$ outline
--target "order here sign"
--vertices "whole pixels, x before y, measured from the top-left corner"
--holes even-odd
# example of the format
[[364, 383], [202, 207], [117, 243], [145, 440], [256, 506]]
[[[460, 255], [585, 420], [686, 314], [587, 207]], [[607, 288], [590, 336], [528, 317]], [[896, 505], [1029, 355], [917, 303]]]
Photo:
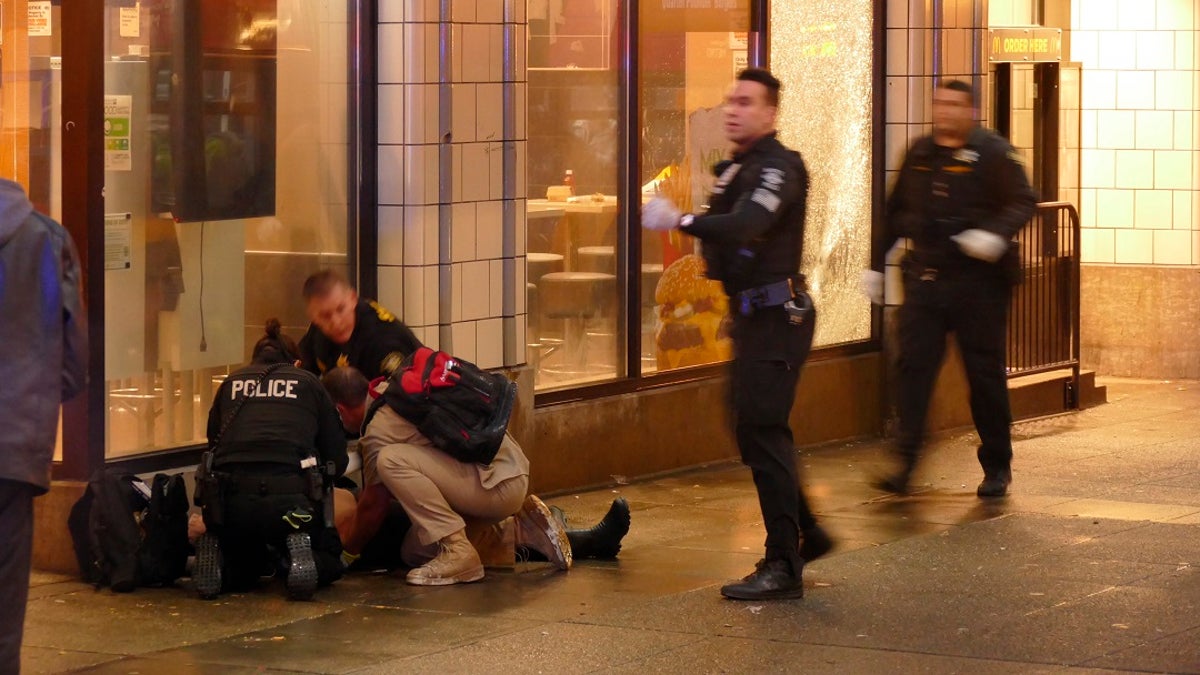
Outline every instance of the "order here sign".
[[989, 30], [990, 62], [1061, 62], [1061, 28], [1024, 27], [1022, 28], [993, 28]]

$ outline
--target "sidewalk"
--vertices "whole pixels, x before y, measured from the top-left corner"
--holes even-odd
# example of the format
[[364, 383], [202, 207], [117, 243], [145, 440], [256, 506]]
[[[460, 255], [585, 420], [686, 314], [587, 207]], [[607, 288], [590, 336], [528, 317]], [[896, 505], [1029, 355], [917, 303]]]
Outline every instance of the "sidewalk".
[[306, 603], [287, 602], [280, 584], [205, 604], [184, 587], [117, 595], [62, 578], [35, 575], [28, 611], [24, 673], [82, 670], [96, 673], [391, 672], [685, 672], [974, 673], [1145, 672], [1200, 673], [1200, 382], [1107, 381], [1110, 403], [1083, 412], [1016, 424], [1013, 494], [1005, 500], [980, 501], [973, 492], [981, 476], [971, 432], [950, 433], [935, 440], [918, 476], [921, 492], [905, 499], [882, 497], [867, 484], [889, 464], [884, 442], [864, 441], [822, 447], [803, 453], [804, 476], [816, 508], [840, 547], [805, 570], [806, 598], [773, 604], [723, 601], [717, 586], [749, 572], [761, 554], [763, 531], [748, 470], [727, 464], [633, 485], [550, 499], [580, 525], [597, 519], [618, 492], [630, 499], [634, 523], [618, 562], [582, 562], [567, 574], [532, 565], [516, 572], [490, 573], [482, 583], [433, 589], [406, 586], [399, 576], [355, 574]]

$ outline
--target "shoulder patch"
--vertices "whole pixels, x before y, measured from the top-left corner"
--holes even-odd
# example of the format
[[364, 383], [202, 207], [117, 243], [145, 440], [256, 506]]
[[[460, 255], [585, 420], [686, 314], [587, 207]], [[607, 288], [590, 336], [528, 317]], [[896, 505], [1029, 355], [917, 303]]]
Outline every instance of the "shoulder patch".
[[1008, 158], [1015, 163], [1019, 165], [1024, 166], [1024, 160], [1022, 156], [1015, 150], [1009, 150], [1007, 154]]
[[385, 308], [377, 303], [377, 302], [373, 300], [368, 303], [375, 311], [379, 319], [384, 322], [395, 322], [396, 319], [395, 315]]

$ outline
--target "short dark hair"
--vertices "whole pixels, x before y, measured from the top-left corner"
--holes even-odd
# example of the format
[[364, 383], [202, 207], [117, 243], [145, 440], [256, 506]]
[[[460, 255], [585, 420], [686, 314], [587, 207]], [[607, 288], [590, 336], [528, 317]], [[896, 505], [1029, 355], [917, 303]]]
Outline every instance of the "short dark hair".
[[358, 406], [366, 400], [370, 384], [365, 376], [357, 369], [349, 366], [332, 368], [321, 377], [321, 382], [335, 404], [351, 407]]
[[975, 90], [972, 85], [962, 80], [957, 79], [939, 80], [937, 88], [949, 90], [967, 94], [973, 106], [977, 105]]
[[277, 318], [271, 318], [266, 321], [264, 336], [258, 340], [252, 351], [252, 361], [257, 364], [292, 363], [299, 359], [299, 349], [296, 342], [289, 336], [281, 332], [281, 324]]
[[757, 82], [764, 85], [767, 90], [767, 102], [774, 107], [778, 107], [779, 103], [779, 94], [782, 86], [780, 81], [772, 74], [768, 70], [761, 68], [747, 68], [738, 73], [736, 77], [737, 81], [750, 81]]
[[332, 268], [325, 268], [313, 273], [306, 278], [302, 291], [303, 298], [307, 301], [315, 297], [325, 296], [337, 286], [343, 285], [349, 288], [353, 288], [347, 279], [338, 271]]

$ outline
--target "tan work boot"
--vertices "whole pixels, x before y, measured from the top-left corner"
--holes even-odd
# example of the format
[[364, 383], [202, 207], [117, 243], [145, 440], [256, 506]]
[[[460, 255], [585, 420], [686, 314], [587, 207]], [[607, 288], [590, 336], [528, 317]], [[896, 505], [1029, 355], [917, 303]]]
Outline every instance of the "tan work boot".
[[436, 557], [424, 565], [409, 572], [406, 577], [406, 582], [413, 585], [430, 586], [450, 585], [458, 583], [478, 581], [484, 577], [484, 569], [477, 552], [467, 539], [464, 529], [444, 538], [438, 542], [440, 551]]
[[468, 523], [466, 533], [469, 541], [476, 550], [485, 569], [499, 569], [511, 571], [516, 565], [515, 549], [515, 534], [516, 526], [513, 518], [509, 517], [498, 523], [481, 524], [477, 523]]
[[514, 516], [516, 523], [516, 545], [525, 547], [541, 553], [550, 562], [562, 570], [568, 570], [572, 563], [572, 551], [565, 528], [553, 515], [547, 506], [535, 495], [529, 494], [521, 508]]

